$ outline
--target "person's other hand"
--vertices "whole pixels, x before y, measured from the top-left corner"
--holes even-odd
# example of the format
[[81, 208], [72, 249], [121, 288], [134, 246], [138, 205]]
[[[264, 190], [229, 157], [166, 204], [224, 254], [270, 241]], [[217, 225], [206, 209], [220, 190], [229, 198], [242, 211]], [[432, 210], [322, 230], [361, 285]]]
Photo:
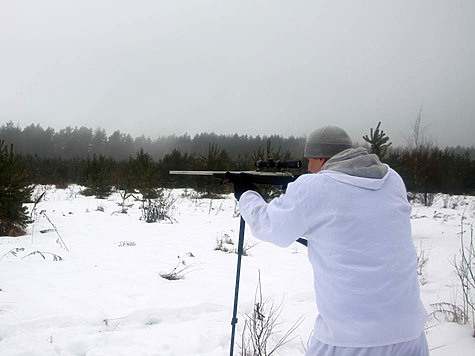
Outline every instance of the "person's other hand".
[[239, 175], [235, 175], [229, 176], [230, 180], [233, 182], [234, 186], [234, 195], [237, 200], [239, 200], [243, 193], [250, 190], [258, 192], [260, 194], [259, 190], [253, 183], [248, 180], [245, 175], [241, 174]]

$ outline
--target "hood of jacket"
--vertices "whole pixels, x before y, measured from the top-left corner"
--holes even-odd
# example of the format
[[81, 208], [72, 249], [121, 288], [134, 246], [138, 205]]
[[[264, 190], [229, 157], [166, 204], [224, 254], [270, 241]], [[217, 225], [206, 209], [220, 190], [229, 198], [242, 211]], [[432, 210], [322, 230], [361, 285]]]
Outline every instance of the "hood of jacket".
[[381, 163], [377, 155], [373, 154], [369, 154], [365, 148], [360, 147], [345, 150], [334, 156], [325, 163], [320, 173], [328, 176], [341, 182], [368, 189], [377, 190], [382, 187], [389, 173], [389, 167], [385, 164]]

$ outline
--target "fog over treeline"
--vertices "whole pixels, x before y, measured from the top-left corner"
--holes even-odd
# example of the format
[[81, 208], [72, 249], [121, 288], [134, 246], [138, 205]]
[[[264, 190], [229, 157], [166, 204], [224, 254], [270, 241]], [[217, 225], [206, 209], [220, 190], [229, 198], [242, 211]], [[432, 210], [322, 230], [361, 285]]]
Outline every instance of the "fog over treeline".
[[207, 153], [210, 143], [217, 145], [220, 149], [224, 149], [233, 159], [251, 154], [255, 150], [266, 146], [266, 142], [270, 139], [274, 147], [280, 147], [282, 152], [289, 152], [294, 157], [301, 157], [305, 143], [305, 138], [292, 136], [286, 138], [276, 135], [265, 136], [233, 135], [218, 135], [214, 133], [201, 133], [192, 137], [186, 134], [180, 136], [172, 135], [160, 137], [153, 139], [144, 135], [134, 138], [129, 134], [117, 130], [109, 135], [104, 129], [98, 128], [94, 130], [86, 127], [67, 127], [58, 131], [49, 127], [45, 129], [38, 124], [32, 124], [22, 129], [10, 121], [0, 127], [0, 138], [9, 144], [13, 142], [16, 152], [26, 155], [36, 155], [42, 158], [61, 158], [66, 159], [74, 157], [85, 158], [94, 154], [109, 157], [115, 160], [125, 160], [142, 149], [157, 160], [176, 149], [184, 153], [201, 155]]

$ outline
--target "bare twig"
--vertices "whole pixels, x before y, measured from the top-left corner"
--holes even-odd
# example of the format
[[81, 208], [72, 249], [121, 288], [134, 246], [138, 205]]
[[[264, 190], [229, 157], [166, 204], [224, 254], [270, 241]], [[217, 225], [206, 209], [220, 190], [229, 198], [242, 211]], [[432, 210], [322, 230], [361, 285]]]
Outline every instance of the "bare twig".
[[62, 261], [62, 257], [53, 253], [49, 252], [44, 252], [36, 250], [26, 255], [21, 258], [23, 259], [30, 256], [38, 254], [39, 255], [45, 260], [46, 260], [45, 254], [46, 255], [50, 255], [53, 257], [53, 261]]
[[44, 216], [50, 223], [58, 236], [58, 238], [56, 241], [60, 246], [60, 247], [64, 248], [68, 253], [69, 251], [69, 250], [63, 240], [56, 227], [49, 218], [46, 214], [46, 212], [47, 211], [43, 210], [39, 213]]
[[45, 190], [36, 200], [34, 203], [33, 207], [31, 211], [30, 218], [30, 220], [33, 220], [33, 215], [35, 211], [37, 206], [43, 198], [45, 196], [46, 192]]
[[445, 347], [447, 345], [442, 345], [429, 349], [429, 352], [437, 349]]
[[417, 273], [419, 277], [420, 281], [422, 285], [426, 284], [426, 278], [424, 274], [424, 270], [429, 258], [428, 259], [428, 254], [427, 250], [422, 247], [422, 242], [418, 253], [417, 260], [418, 264], [417, 269]]
[[21, 248], [16, 248], [12, 249], [0, 257], [0, 261], [1, 260], [5, 257], [10, 254], [16, 257], [17, 257], [18, 252], [21, 252], [25, 250], [22, 246]]

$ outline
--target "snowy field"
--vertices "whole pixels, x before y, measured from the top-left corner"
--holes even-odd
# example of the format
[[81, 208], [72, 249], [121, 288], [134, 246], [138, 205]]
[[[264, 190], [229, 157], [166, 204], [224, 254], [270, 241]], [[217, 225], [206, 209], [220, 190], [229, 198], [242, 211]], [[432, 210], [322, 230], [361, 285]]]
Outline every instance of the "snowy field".
[[[72, 186], [61, 191], [51, 187], [39, 187], [36, 194], [47, 193], [34, 211], [35, 222], [28, 226], [28, 235], [16, 238], [0, 236], [0, 355], [76, 356], [123, 355], [228, 355], [229, 349], [237, 254], [215, 249], [221, 240], [221, 246], [232, 250], [237, 244], [239, 225], [234, 197], [230, 195], [223, 199], [195, 199], [185, 190], [173, 190], [176, 201], [173, 212], [175, 222], [147, 223], [141, 220], [141, 202], [127, 201], [131, 206], [126, 214], [120, 212], [118, 193], [103, 201], [78, 194], [80, 187]], [[254, 239], [248, 230], [245, 235], [249, 256], [243, 257], [239, 305], [239, 320], [236, 339], [240, 340], [246, 314], [251, 314], [260, 271], [263, 297], [283, 307], [276, 330], [284, 332], [302, 317], [303, 321], [294, 333], [295, 338], [278, 350], [277, 355], [302, 355], [311, 333], [316, 313], [312, 283], [312, 272], [306, 256], [306, 248], [296, 243], [285, 250]], [[454, 255], [459, 255], [462, 216], [466, 240], [470, 239], [470, 230], [475, 218], [475, 197], [451, 197], [438, 195], [430, 208], [415, 203], [412, 214], [414, 244], [426, 261], [420, 277], [423, 303], [430, 314], [445, 303], [462, 305], [460, 286], [453, 264]], [[440, 311], [430, 318], [426, 329], [431, 355], [475, 356], [475, 340], [472, 336], [471, 323], [461, 325], [448, 321]], [[160, 275], [184, 269], [182, 279], [168, 280]]]

